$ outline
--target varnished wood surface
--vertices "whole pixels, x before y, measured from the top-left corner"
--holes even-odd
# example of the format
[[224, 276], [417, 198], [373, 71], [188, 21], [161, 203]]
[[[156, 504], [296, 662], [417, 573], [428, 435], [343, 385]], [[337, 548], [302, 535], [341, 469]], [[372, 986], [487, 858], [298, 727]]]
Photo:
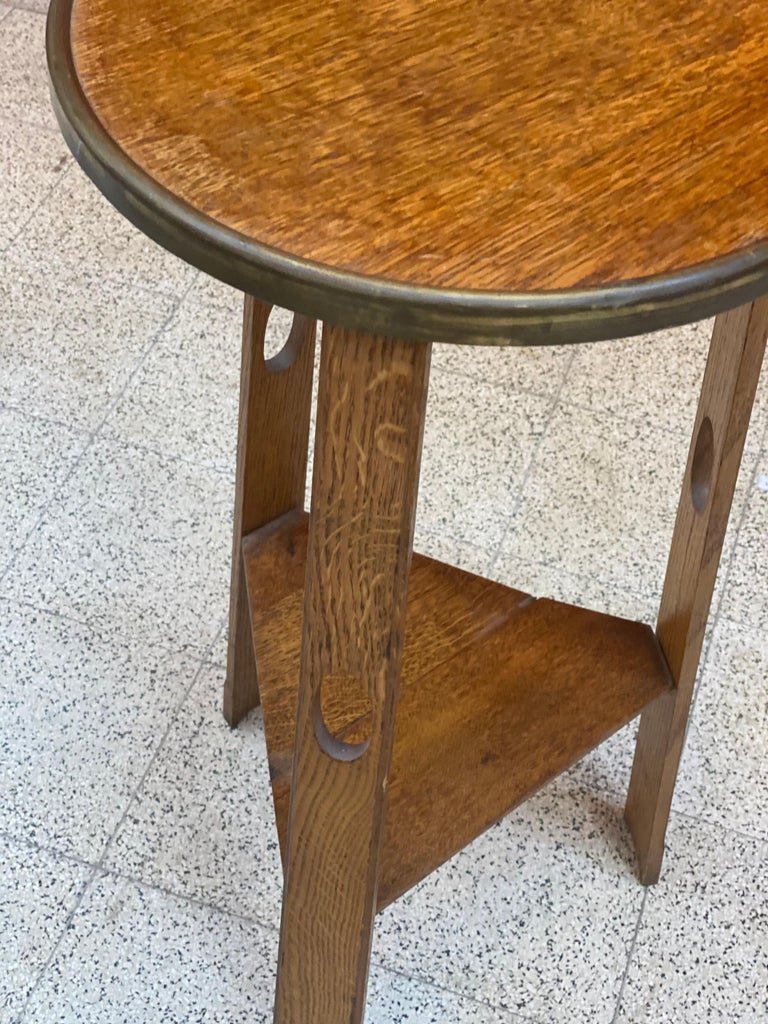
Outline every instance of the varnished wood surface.
[[[547, 781], [613, 733], [671, 685], [665, 663], [650, 627], [527, 595], [415, 554], [411, 568], [400, 700], [398, 704], [378, 900], [383, 908]], [[273, 788], [281, 846], [285, 850], [296, 701], [307, 517], [296, 512], [245, 538], [244, 549]], [[334, 727], [352, 729], [360, 724], [339, 714]]]
[[[291, 744], [295, 741], [285, 864], [285, 876], [274, 1024], [361, 1024], [363, 1016], [398, 688], [431, 346], [365, 336], [325, 325], [322, 341], [310, 519], [301, 593], [304, 608], [297, 706]], [[360, 755], [334, 736], [322, 713], [322, 692], [328, 684], [334, 689], [340, 680], [365, 694], [372, 708], [367, 744]], [[271, 673], [257, 650], [259, 672]]]
[[[361, 287], [348, 273], [404, 286], [459, 291], [466, 296], [439, 319], [433, 308], [396, 321], [401, 336], [451, 339], [462, 316], [466, 329], [512, 341], [509, 309], [496, 320], [483, 295], [515, 295], [520, 337], [547, 340], [546, 329], [527, 323], [528, 297], [556, 290], [609, 289], [611, 294], [582, 299], [577, 317], [557, 320], [558, 337], [618, 336], [649, 325], [650, 309], [620, 289], [627, 282], [655, 282], [730, 256], [716, 287], [768, 288], [768, 134], [763, 113], [768, 76], [768, 28], [763, 5], [755, 0], [639, 0], [632, 4], [578, 0], [436, 0], [418, 5], [407, 0], [336, 0], [313, 6], [286, 0], [204, 0], [192, 5], [179, 0], [53, 0], [56, 29], [49, 44], [55, 84], [73, 146], [87, 116], [71, 111], [77, 86], [56, 62], [69, 46], [69, 6], [72, 2], [71, 55], [84, 96], [111, 140], [153, 181], [216, 225], [249, 241], [301, 261], [262, 271], [257, 281], [271, 300], [289, 277], [282, 303], [306, 312], [337, 286], [344, 292], [319, 313], [385, 320], [404, 296]], [[158, 228], [156, 202], [121, 194], [127, 175], [112, 152], [89, 171], [125, 212], [166, 244], [197, 261], [188, 223]], [[683, 309], [679, 293], [708, 288], [709, 270], [674, 287], [674, 309], [656, 313], [654, 326], [738, 304], [738, 295], [710, 295]], [[315, 266], [343, 272], [343, 281], [326, 276], [319, 290], [306, 286]], [[209, 271], [241, 284], [243, 274], [211, 256]], [[467, 293], [493, 322], [475, 324]], [[651, 302], [667, 301], [657, 288]]]
[[291, 509], [303, 507], [305, 490], [316, 329], [315, 322], [297, 315], [279, 353], [272, 359], [265, 359], [265, 335], [272, 306], [246, 296], [244, 303], [240, 399], [238, 430], [227, 669], [224, 697], [224, 715], [232, 727], [259, 702], [257, 671], [255, 665], [241, 551], [242, 537]]
[[642, 715], [626, 808], [626, 817], [636, 844], [640, 879], [647, 885], [658, 881], [664, 850], [664, 839], [719, 562], [768, 335], [768, 298], [720, 316], [716, 322], [704, 378], [680, 500], [659, 613], [657, 632], [677, 688], [661, 697]]

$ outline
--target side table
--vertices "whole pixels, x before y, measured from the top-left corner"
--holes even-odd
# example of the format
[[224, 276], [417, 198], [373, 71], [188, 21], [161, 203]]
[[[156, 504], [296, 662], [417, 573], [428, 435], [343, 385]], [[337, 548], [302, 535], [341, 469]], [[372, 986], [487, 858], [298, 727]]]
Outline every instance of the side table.
[[[52, 0], [47, 40], [54, 104], [68, 144], [91, 179], [135, 225], [173, 252], [245, 293], [228, 667], [223, 711], [232, 726], [261, 702], [285, 879], [275, 1014], [276, 1024], [358, 1024], [363, 1018], [373, 916], [515, 806], [638, 714], [642, 714], [626, 810], [643, 884], [656, 882], [706, 621], [768, 330], [768, 140], [762, 107], [768, 64], [768, 28], [752, 2], [638, 0], [633, 6], [571, 2], [337, 0], [313, 7], [282, 1]], [[656, 628], [519, 592], [411, 552], [432, 343], [544, 345], [624, 337], [716, 315]], [[323, 324], [311, 510], [303, 511], [317, 319]], [[296, 311], [290, 334], [278, 355], [265, 359], [264, 336], [272, 303]]]

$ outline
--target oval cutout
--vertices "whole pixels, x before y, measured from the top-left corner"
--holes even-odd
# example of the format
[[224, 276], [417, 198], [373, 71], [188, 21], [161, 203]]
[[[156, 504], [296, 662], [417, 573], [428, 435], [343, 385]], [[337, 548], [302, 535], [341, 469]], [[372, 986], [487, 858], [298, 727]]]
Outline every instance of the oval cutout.
[[279, 372], [290, 367], [305, 340], [308, 318], [300, 314], [294, 314], [279, 307], [273, 307], [269, 315], [265, 329], [263, 352], [266, 367], [269, 372]]
[[315, 736], [322, 750], [336, 760], [349, 761], [357, 759], [365, 753], [370, 743], [373, 721], [373, 705], [366, 685], [356, 676], [334, 674], [324, 676], [316, 696], [313, 711]]
[[700, 424], [692, 461], [691, 474], [691, 498], [695, 512], [700, 513], [705, 509], [710, 497], [714, 464], [714, 437], [712, 425], [709, 417], [705, 417]]

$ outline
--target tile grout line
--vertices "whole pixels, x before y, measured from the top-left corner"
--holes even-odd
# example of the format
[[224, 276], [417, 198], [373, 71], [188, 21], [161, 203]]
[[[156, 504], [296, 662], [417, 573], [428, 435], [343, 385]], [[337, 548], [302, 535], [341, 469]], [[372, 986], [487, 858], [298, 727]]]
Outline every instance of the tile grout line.
[[[80, 908], [87, 892], [91, 887], [97, 875], [110, 873], [103, 867], [103, 861], [114, 839], [135, 801], [137, 794], [144, 782], [177, 719], [179, 713], [196, 684], [205, 668], [205, 661], [201, 659], [190, 683], [176, 704], [169, 717], [167, 726], [135, 787], [117, 824], [107, 840], [97, 861], [89, 864], [91, 871], [69, 914], [48, 958], [36, 977], [22, 1008], [14, 1024], [21, 1024], [33, 997], [55, 959], [76, 913]], [[211, 643], [206, 649], [206, 653], [210, 653]]]
[[[87, 432], [88, 437], [83, 449], [57, 483], [58, 493], [71, 480], [87, 454], [93, 447], [104, 424], [122, 399], [126, 391], [133, 382], [139, 371], [178, 311], [197, 277], [193, 277], [176, 302], [172, 304], [168, 315], [153, 334], [125, 381], [122, 388], [115, 394], [112, 401], [107, 403], [103, 414], [96, 426]], [[29, 542], [38, 531], [57, 500], [54, 495], [42, 508], [38, 517], [0, 574], [0, 585], [4, 582]]]
[[685, 819], [714, 832], [724, 832], [756, 844], [768, 847], [768, 835], [763, 836], [751, 835], [738, 828], [708, 820], [699, 815], [680, 810], [676, 810], [673, 806], [672, 811], [675, 817]]
[[[74, 165], [73, 159], [68, 150], [58, 163], [60, 172], [58, 179], [45, 192], [16, 232], [0, 251], [0, 256], [10, 254], [16, 244], [36, 217], [42, 208], [61, 187]], [[22, 125], [28, 122], [21, 121]]]
[[31, 412], [23, 407], [12, 403], [7, 403], [0, 401], [0, 413], [4, 412], [8, 412], [21, 418], [39, 423], [43, 425], [59, 428], [69, 431], [74, 434], [80, 435], [84, 438], [88, 438], [90, 433], [87, 427], [75, 426], [64, 420], [59, 419], [46, 416], [39, 413]]
[[[107, 630], [120, 641], [130, 644], [140, 640], [145, 647], [162, 651], [171, 656], [186, 657], [191, 661], [204, 661], [210, 645], [196, 648], [189, 646], [176, 646], [141, 635], [141, 631], [131, 634], [110, 626], [103, 627], [93, 622], [56, 610], [38, 605], [29, 601], [14, 601], [10, 598], [0, 594], [0, 607], [5, 604], [28, 609], [42, 615], [57, 619], [63, 622], [77, 625], [88, 631], [94, 638], [101, 638]], [[221, 626], [219, 626], [214, 637], [210, 644], [215, 644], [221, 632]], [[218, 663], [206, 662], [213, 665]]]
[[22, 1006], [18, 1013], [12, 1020], [12, 1024], [21, 1024], [24, 1020], [31, 1001], [43, 978], [54, 961], [64, 937], [69, 931], [72, 922], [82, 903], [86, 893], [90, 887], [97, 873], [96, 867], [92, 866], [89, 874], [85, 879], [72, 907], [66, 916], [61, 931], [57, 940], [53, 945], [50, 953], [31, 986]]
[[634, 954], [649, 893], [648, 887], [646, 887], [638, 913], [637, 919], [628, 954], [625, 968], [622, 977], [614, 1013], [611, 1019], [611, 1024], [617, 1024], [621, 1010], [626, 985]]
[[512, 510], [507, 517], [507, 521], [496, 548], [496, 552], [489, 565], [489, 573], [495, 573], [506, 541], [510, 533], [515, 516], [519, 510], [526, 485], [531, 475], [541, 447], [560, 404], [560, 400], [576, 357], [575, 350], [571, 355], [563, 374], [559, 386], [551, 397], [551, 405], [543, 428], [540, 436], [534, 444], [530, 459], [520, 482], [517, 494], [514, 500]]
[[52, 846], [46, 845], [30, 838], [16, 834], [4, 828], [0, 828], [0, 840], [21, 845], [38, 853], [44, 854], [55, 859], [61, 859], [89, 870], [97, 866], [95, 862], [89, 861], [75, 855], [66, 853]]
[[509, 1016], [510, 1020], [522, 1024], [541, 1024], [541, 1018], [530, 1016], [517, 1010], [509, 1010], [504, 1007], [472, 995], [462, 990], [452, 988], [422, 975], [409, 973], [404, 970], [392, 967], [371, 957], [371, 966], [376, 969], [408, 981], [414, 981], [425, 985], [438, 991], [457, 996], [477, 1006], [501, 1012]]

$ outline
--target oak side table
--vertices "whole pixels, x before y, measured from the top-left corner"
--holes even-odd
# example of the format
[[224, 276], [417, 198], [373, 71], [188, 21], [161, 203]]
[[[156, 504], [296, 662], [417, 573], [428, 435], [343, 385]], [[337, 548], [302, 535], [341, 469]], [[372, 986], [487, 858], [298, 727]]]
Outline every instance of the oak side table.
[[[768, 23], [760, 6], [750, 0], [641, 0], [629, 5], [592, 0], [330, 0], [316, 5], [284, 0], [52, 0], [47, 43], [54, 102], [63, 133], [85, 172], [127, 218], [170, 251], [245, 293], [228, 672], [223, 710], [231, 726], [261, 702], [285, 879], [275, 1014], [276, 1024], [358, 1024], [362, 1021], [373, 916], [542, 785], [637, 715], [642, 714], [626, 810], [643, 884], [655, 882], [714, 582], [768, 329], [768, 129], [764, 104], [768, 65]], [[431, 343], [542, 345], [624, 337], [717, 315], [677, 516], [657, 628], [524, 594], [411, 552]], [[323, 321], [311, 512], [303, 512], [316, 321]], [[264, 358], [264, 332], [272, 303], [296, 311], [280, 354]]]

